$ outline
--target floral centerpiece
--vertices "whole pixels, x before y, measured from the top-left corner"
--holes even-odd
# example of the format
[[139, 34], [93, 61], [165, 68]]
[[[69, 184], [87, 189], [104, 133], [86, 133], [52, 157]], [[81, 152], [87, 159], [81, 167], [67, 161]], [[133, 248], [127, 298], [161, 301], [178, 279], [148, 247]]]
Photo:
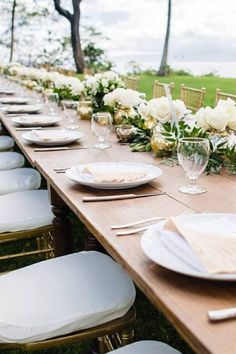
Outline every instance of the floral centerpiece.
[[202, 128], [203, 130], [208, 131], [212, 133], [219, 133], [224, 135], [232, 130], [235, 131], [236, 129], [236, 103], [232, 99], [228, 98], [227, 100], [219, 100], [215, 108], [208, 107], [202, 108], [196, 113], [195, 118], [198, 126]]
[[59, 95], [59, 99], [60, 101], [64, 99], [70, 99], [76, 101], [78, 101], [83, 93], [84, 89], [84, 85], [83, 84], [79, 79], [75, 77], [71, 77], [63, 75], [58, 76], [53, 82], [53, 87], [54, 85], [53, 91]]
[[113, 91], [105, 95], [103, 99], [104, 105], [110, 109], [114, 115], [114, 122], [117, 124], [126, 123], [130, 123], [130, 119], [132, 120], [136, 115], [137, 117], [137, 112], [136, 108], [142, 103], [145, 96], [146, 95], [132, 89], [118, 88]]
[[106, 94], [116, 89], [117, 88], [121, 88], [126, 86], [118, 74], [112, 71], [107, 71], [107, 72], [95, 74], [94, 76], [87, 76], [85, 77], [84, 86], [84, 93], [87, 97], [87, 98], [92, 100], [93, 108], [94, 112], [104, 110], [104, 104], [103, 99]]

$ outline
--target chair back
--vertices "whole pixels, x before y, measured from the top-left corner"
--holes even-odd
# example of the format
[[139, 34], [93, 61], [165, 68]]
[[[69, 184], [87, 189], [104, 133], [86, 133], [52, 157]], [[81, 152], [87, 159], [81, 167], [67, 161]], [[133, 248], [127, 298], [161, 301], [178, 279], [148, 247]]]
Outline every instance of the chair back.
[[185, 103], [186, 107], [194, 112], [195, 112], [201, 108], [203, 106], [205, 98], [206, 93], [206, 89], [204, 88], [198, 89], [187, 87], [183, 84], [181, 84], [180, 91], [180, 99]]
[[[161, 83], [157, 80], [154, 81], [153, 90], [153, 98], [157, 98], [161, 97], [166, 96], [165, 90], [164, 87], [164, 83]], [[170, 83], [166, 85], [169, 87], [170, 93], [171, 93], [175, 86], [173, 82]]]
[[236, 103], [236, 95], [234, 94], [227, 93], [223, 92], [219, 89], [216, 89], [216, 95], [215, 104], [216, 106], [218, 102], [220, 99], [227, 100], [225, 99], [229, 98], [235, 101]]
[[135, 77], [131, 77], [128, 76], [124, 77], [124, 81], [127, 88], [130, 89], [136, 90], [138, 89], [139, 79]]

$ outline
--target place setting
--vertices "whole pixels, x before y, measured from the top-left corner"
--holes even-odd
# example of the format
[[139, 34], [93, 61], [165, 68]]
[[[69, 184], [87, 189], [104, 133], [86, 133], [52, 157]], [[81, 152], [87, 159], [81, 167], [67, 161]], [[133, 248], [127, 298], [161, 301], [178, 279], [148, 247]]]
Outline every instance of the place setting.
[[188, 211], [179, 216], [168, 218], [148, 227], [141, 238], [141, 246], [144, 253], [154, 262], [166, 269], [184, 275], [207, 280], [216, 281], [236, 281], [236, 262], [235, 258], [236, 246], [236, 214], [207, 213], [197, 214]]
[[12, 117], [11, 121], [16, 125], [16, 130], [21, 130], [42, 129], [42, 128], [54, 126], [61, 122], [62, 120], [59, 116], [43, 115], [24, 115], [20, 116]]
[[50, 129], [48, 130], [32, 130], [21, 135], [27, 141], [36, 145], [46, 147], [39, 149], [35, 149], [35, 151], [47, 151], [60, 150], [77, 149], [82, 147], [68, 147], [66, 146], [77, 141], [81, 139], [85, 135], [81, 132], [77, 131], [73, 131], [66, 129]]
[[32, 113], [36, 114], [41, 112], [42, 108], [42, 106], [40, 105], [17, 104], [11, 105], [1, 106], [1, 111], [2, 111], [10, 116], [10, 115], [14, 114], [19, 114]]

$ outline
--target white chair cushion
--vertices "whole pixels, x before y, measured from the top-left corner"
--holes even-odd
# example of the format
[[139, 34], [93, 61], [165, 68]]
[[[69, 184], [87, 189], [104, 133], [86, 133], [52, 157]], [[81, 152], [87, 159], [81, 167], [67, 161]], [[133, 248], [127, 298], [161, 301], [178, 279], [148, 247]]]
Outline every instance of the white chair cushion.
[[44, 190], [32, 190], [30, 191], [24, 191], [13, 193], [8, 194], [0, 196], [0, 233], [7, 232], [11, 232], [24, 230], [28, 230], [49, 225], [50, 225], [52, 221], [53, 215], [51, 211], [51, 207], [48, 196], [48, 191]]
[[133, 284], [121, 267], [108, 256], [94, 251], [77, 253], [44, 261], [9, 273], [0, 277], [0, 342], [11, 342], [24, 343], [32, 341], [39, 341], [49, 338], [96, 326], [121, 317], [126, 313], [133, 303], [135, 298], [135, 289]]
[[14, 141], [11, 137], [2, 135], [1, 137], [0, 135], [0, 151], [3, 151], [8, 150], [14, 147]]
[[41, 177], [38, 171], [34, 169], [30, 168], [20, 168], [16, 169], [8, 170], [4, 171], [0, 171], [0, 195], [17, 192], [27, 190], [37, 189], [40, 187], [41, 181]]
[[25, 162], [25, 159], [23, 155], [19, 153], [11, 151], [8, 151], [4, 152], [0, 152], [0, 170], [7, 170], [17, 168], [19, 168], [23, 166]]
[[148, 341], [142, 341], [131, 344], [119, 349], [112, 351], [112, 354], [162, 354], [182, 354], [177, 350], [164, 343], [156, 341], [150, 341], [146, 340]]

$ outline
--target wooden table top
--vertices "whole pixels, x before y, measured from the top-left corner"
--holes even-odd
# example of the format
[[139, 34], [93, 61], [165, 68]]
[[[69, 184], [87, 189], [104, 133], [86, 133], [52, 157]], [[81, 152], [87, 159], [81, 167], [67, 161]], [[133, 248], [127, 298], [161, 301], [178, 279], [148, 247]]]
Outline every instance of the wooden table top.
[[[225, 175], [203, 175], [198, 179], [207, 189], [207, 193], [195, 196], [187, 195], [178, 192], [178, 187], [187, 182], [179, 166], [172, 167], [163, 164], [160, 166], [164, 172], [162, 176], [152, 183], [132, 190], [136, 192], [146, 192], [158, 189], [167, 193], [165, 195], [131, 200], [89, 203], [82, 203], [82, 196], [118, 194], [122, 192], [95, 190], [81, 186], [72, 182], [63, 173], [59, 174], [54, 171], [54, 167], [69, 167], [81, 163], [104, 161], [129, 161], [144, 162], [159, 165], [161, 161], [152, 157], [152, 153], [131, 153], [128, 146], [119, 145], [112, 136], [112, 148], [101, 151], [94, 149], [83, 150], [44, 152], [34, 152], [34, 146], [27, 143], [21, 138], [22, 132], [16, 131], [9, 117], [2, 115], [2, 122], [13, 137], [22, 151], [33, 165], [38, 169], [65, 202], [81, 220], [110, 254], [122, 265], [138, 286], [150, 300], [170, 321], [197, 353], [231, 354], [236, 353], [236, 329], [235, 320], [214, 324], [207, 322], [207, 310], [236, 306], [236, 283], [229, 283], [206, 281], [180, 275], [162, 268], [151, 261], [143, 252], [140, 245], [141, 235], [117, 237], [114, 230], [109, 229], [111, 225], [135, 221], [146, 217], [178, 215], [189, 209], [199, 212], [227, 212], [236, 213], [236, 184], [233, 178]], [[81, 130], [86, 134], [81, 143], [85, 145], [91, 144], [96, 140], [92, 135], [89, 122], [81, 121]]]

